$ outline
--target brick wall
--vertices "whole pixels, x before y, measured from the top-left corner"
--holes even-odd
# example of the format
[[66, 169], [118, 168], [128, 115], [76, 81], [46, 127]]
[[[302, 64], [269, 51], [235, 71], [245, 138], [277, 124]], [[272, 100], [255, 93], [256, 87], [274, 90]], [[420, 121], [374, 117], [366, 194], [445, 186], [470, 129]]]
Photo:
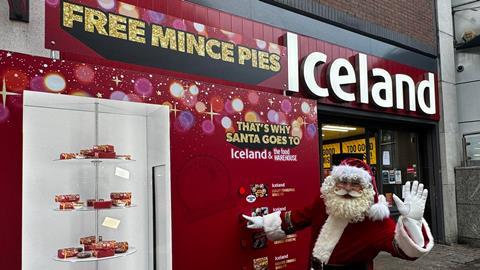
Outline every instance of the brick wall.
[[352, 28], [375, 36], [416, 47], [411, 45], [419, 42], [420, 51], [424, 46], [436, 48], [436, 30], [434, 1], [430, 0], [386, 0], [382, 1], [374, 0], [262, 0], [264, 1], [283, 5], [312, 14], [329, 21], [333, 21], [350, 28]]
[[434, 5], [432, 0], [418, 0], [414, 1], [408, 0], [392, 0], [388, 1], [368, 0], [313, 0], [347, 13], [360, 19], [366, 20], [389, 29], [396, 32], [404, 34], [434, 46], [436, 37], [434, 22], [435, 17], [434, 12]]

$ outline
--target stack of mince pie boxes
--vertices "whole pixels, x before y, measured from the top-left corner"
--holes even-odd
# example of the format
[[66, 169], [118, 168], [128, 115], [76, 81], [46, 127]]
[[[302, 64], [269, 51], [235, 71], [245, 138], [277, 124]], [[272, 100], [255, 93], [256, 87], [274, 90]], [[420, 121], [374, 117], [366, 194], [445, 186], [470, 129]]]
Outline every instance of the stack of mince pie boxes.
[[80, 238], [80, 244], [84, 247], [75, 247], [65, 248], [59, 249], [57, 254], [58, 258], [63, 259], [71, 258], [76, 257], [80, 259], [84, 259], [92, 257], [100, 258], [111, 257], [116, 254], [123, 253], [127, 252], [129, 247], [128, 242], [118, 242], [114, 240], [102, 241], [101, 236], [99, 236], [98, 242], [95, 236], [89, 236]]
[[[103, 241], [101, 236], [94, 236], [81, 237], [78, 243], [82, 246], [57, 249], [57, 257], [64, 260], [71, 259], [79, 260], [88, 259], [113, 257], [117, 254], [126, 253], [129, 248], [128, 242], [118, 242], [114, 240]], [[132, 192], [110, 192], [110, 199], [88, 199], [85, 201], [81, 201], [80, 194], [67, 194], [55, 195], [55, 201], [58, 205], [58, 210], [95, 210], [106, 209], [114, 207], [128, 207], [132, 206]], [[131, 160], [131, 155], [117, 155], [113, 145], [105, 144], [107, 145], [96, 145], [89, 149], [80, 150], [80, 153], [60, 153], [60, 160], [80, 159], [114, 159]], [[93, 163], [97, 165], [98, 163]]]
[[[112, 206], [119, 207], [130, 207], [132, 204], [132, 192], [112, 192], [110, 195], [110, 200], [98, 199], [89, 199], [86, 201], [86, 207], [92, 207], [95, 209], [105, 209], [112, 208]], [[66, 194], [62, 195], [55, 195], [55, 202], [59, 203], [59, 210], [79, 210], [85, 207], [85, 202], [84, 202], [80, 201], [80, 194]]]
[[131, 160], [131, 155], [116, 155], [115, 149], [113, 145], [105, 144], [107, 145], [94, 145], [93, 148], [85, 149], [82, 150], [78, 153], [60, 153], [60, 160], [79, 159], [118, 159]]

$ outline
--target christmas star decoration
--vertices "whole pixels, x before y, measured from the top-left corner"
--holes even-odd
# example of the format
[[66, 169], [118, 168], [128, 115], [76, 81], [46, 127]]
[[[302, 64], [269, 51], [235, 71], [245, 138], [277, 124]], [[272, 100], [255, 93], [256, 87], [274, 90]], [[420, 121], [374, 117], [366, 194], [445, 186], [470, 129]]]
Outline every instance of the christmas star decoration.
[[98, 98], [102, 98], [103, 96], [99, 91], [96, 95]]
[[219, 113], [214, 112], [213, 109], [212, 105], [210, 103], [210, 111], [204, 112], [202, 113], [209, 115], [210, 115], [211, 120], [213, 123], [213, 118], [215, 115], [219, 115]]
[[180, 112], [180, 110], [178, 110], [176, 106], [178, 104], [175, 103], [173, 108], [170, 109], [171, 112], [174, 112], [175, 119], [177, 115], [177, 112]]
[[309, 123], [308, 124], [305, 118], [303, 118], [303, 123], [305, 131], [307, 128], [307, 126]]
[[20, 94], [11, 92], [7, 92], [6, 82], [5, 78], [3, 78], [3, 82], [1, 94], [3, 103], [3, 106], [5, 109], [6, 105], [7, 96], [12, 95], [10, 96], [18, 95], [22, 95]]
[[120, 82], [121, 84], [122, 80], [121, 80], [116, 76], [114, 77], [113, 77], [112, 81], [116, 84], [117, 88]]

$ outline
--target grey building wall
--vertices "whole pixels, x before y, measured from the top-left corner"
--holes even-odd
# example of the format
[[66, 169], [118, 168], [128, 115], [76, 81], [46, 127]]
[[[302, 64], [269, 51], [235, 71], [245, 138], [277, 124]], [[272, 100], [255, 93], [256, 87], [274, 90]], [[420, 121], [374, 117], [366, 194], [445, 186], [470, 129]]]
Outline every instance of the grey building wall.
[[441, 115], [441, 119], [439, 125], [439, 133], [441, 168], [441, 180], [443, 200], [444, 219], [445, 241], [449, 243], [457, 242], [458, 230], [455, 185], [455, 175], [454, 168], [460, 165], [461, 158], [461, 143], [459, 131], [457, 108], [457, 100], [453, 40], [453, 25], [451, 11], [451, 0], [437, 0], [438, 34], [439, 66], [439, 87]]
[[456, 188], [457, 198], [458, 220], [458, 240], [460, 243], [464, 243], [476, 246], [480, 246], [480, 180], [480, 167], [465, 167], [456, 169]]
[[[458, 100], [459, 105], [458, 116], [459, 125], [461, 134], [476, 132], [480, 132], [480, 112], [479, 108], [480, 94], [480, 47], [460, 50], [456, 50], [456, 67], [463, 67], [463, 71], [456, 73], [456, 77]], [[469, 9], [480, 6], [480, 1], [477, 2], [455, 8], [454, 18], [455, 26], [455, 38], [457, 43], [461, 43], [463, 32], [472, 31], [478, 35], [480, 34], [480, 22], [479, 11]], [[453, 0], [452, 3], [455, 6], [470, 2], [465, 0]]]
[[36, 0], [30, 1], [30, 23], [18, 22], [9, 20], [9, 8], [8, 1], [0, 1], [0, 49], [41, 56], [49, 56], [51, 51], [44, 49], [44, 42], [45, 24], [44, 19], [45, 5], [44, 1]]

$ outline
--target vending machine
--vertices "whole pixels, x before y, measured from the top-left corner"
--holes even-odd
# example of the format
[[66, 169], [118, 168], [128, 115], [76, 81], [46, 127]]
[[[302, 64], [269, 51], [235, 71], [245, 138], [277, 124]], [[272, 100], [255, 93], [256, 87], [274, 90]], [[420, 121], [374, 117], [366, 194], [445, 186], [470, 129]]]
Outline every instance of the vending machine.
[[188, 122], [188, 115], [179, 115], [172, 119], [172, 195], [173, 270], [198, 269], [236, 269], [240, 270], [309, 269], [310, 250], [310, 232], [306, 230], [289, 235], [285, 239], [273, 242], [268, 240], [262, 230], [250, 230], [241, 215], [260, 216], [278, 211], [287, 211], [308, 206], [320, 194], [320, 177], [316, 105], [313, 101], [260, 92], [238, 89], [233, 93], [227, 89], [217, 87], [208, 93], [211, 100], [216, 101], [218, 115], [213, 120], [216, 131], [209, 130], [210, 118], [208, 114], [197, 120], [201, 124], [185, 131], [183, 122]]
[[[23, 269], [144, 269], [157, 270], [218, 269], [260, 270], [273, 269], [309, 269], [310, 249], [310, 234], [308, 230], [297, 232], [277, 241], [269, 241], [262, 230], [247, 229], [242, 215], [261, 216], [275, 212], [302, 208], [310, 204], [320, 193], [320, 176], [316, 105], [314, 101], [244, 89], [235, 89], [196, 82], [185, 88], [197, 98], [196, 108], [180, 110], [170, 104], [162, 105], [25, 91], [23, 106], [23, 204], [22, 253]], [[170, 80], [170, 88], [179, 87], [180, 83]]]

